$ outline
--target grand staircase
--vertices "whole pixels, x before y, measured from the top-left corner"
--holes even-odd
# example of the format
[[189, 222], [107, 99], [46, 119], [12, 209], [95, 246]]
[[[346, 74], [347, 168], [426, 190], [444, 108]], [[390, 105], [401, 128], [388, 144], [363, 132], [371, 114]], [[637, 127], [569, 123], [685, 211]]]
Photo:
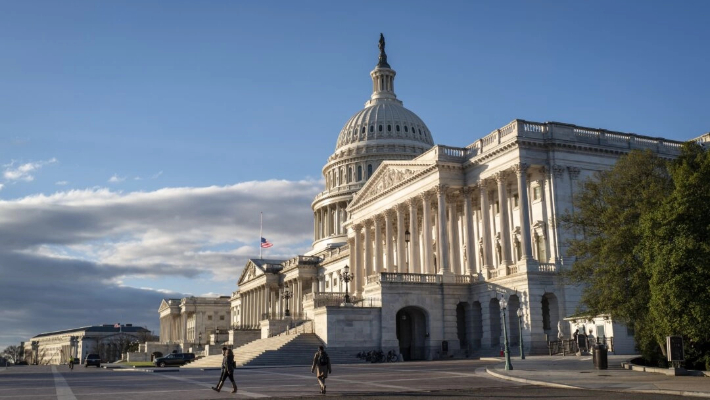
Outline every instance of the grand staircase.
[[[311, 365], [314, 355], [322, 343], [314, 333], [301, 333], [293, 335], [278, 336], [257, 340], [244, 345], [234, 350], [236, 366], [303, 365]], [[186, 365], [182, 368], [209, 368], [222, 366], [222, 354], [205, 357]]]

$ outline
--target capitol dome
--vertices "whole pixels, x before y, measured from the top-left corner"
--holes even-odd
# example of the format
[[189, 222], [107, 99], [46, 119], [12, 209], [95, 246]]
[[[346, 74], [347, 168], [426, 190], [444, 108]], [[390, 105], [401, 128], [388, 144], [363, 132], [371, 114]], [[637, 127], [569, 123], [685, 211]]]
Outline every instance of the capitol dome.
[[429, 130], [424, 123], [416, 114], [394, 101], [375, 101], [373, 104], [358, 112], [350, 118], [341, 131], [336, 146], [336, 152], [342, 148], [352, 145], [359, 145], [374, 141], [381, 142], [391, 141], [398, 142], [405, 140], [416, 142], [430, 146], [434, 144]]
[[334, 153], [330, 156], [322, 171], [325, 182], [325, 190], [317, 195], [312, 204], [314, 215], [314, 237], [313, 250], [317, 251], [342, 244], [348, 239], [344, 223], [348, 217], [347, 207], [356, 192], [360, 190], [383, 162], [411, 160], [432, 148], [434, 144], [430, 131], [422, 120], [414, 113], [404, 107], [394, 92], [394, 80], [396, 73], [387, 62], [384, 38], [381, 34], [379, 44], [379, 61], [374, 70], [370, 72], [373, 84], [372, 93], [364, 108], [350, 118], [340, 132]]

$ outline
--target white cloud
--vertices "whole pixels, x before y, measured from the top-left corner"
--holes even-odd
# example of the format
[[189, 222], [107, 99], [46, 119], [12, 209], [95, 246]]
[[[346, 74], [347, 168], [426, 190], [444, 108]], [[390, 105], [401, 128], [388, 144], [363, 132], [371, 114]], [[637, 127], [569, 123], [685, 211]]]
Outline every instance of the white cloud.
[[[150, 192], [121, 193], [105, 188], [63, 191], [49, 195], [39, 194], [14, 200], [0, 200], [0, 312], [0, 326], [13, 326], [15, 334], [9, 338], [0, 333], [0, 348], [24, 340], [40, 332], [118, 320], [158, 328], [157, 308], [161, 298], [182, 296], [173, 289], [183, 282], [183, 292], [217, 294], [214, 287], [233, 287], [248, 258], [258, 256], [259, 212], [264, 211], [264, 234], [276, 245], [269, 250], [269, 258], [287, 258], [307, 251], [312, 237], [312, 214], [309, 203], [323, 187], [318, 181], [272, 181], [248, 182], [227, 186], [166, 188]], [[47, 319], [46, 304], [53, 304], [52, 317]], [[87, 311], [87, 304], [97, 305]]]
[[64, 186], [68, 184], [70, 182], [66, 181], [58, 181], [54, 184], [60, 186]]
[[125, 177], [121, 177], [116, 174], [115, 174], [107, 181], [110, 183], [119, 183], [125, 181], [126, 178]]
[[160, 171], [155, 174], [151, 176], [151, 179], [156, 179], [162, 175], [163, 173], [162, 169], [161, 171]]
[[34, 176], [33, 174], [46, 165], [52, 164], [57, 162], [57, 158], [52, 158], [45, 161], [32, 162], [16, 165], [17, 164], [14, 160], [9, 164], [2, 165], [4, 169], [3, 174], [4, 178], [9, 181], [25, 181], [29, 182], [34, 180]]
[[1, 184], [0, 182], [0, 189], [1, 191], [4, 187], [4, 184]]

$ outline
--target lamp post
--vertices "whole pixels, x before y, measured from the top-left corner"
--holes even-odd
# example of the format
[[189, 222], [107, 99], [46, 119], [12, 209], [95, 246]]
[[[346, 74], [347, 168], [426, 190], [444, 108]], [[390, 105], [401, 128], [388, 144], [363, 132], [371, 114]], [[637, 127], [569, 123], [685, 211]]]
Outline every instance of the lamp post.
[[219, 340], [220, 330], [221, 329], [217, 328], [215, 330], [215, 345], [217, 345], [219, 344]]
[[285, 303], [286, 307], [284, 316], [288, 317], [290, 316], [289, 305], [289, 300], [292, 296], [292, 295], [289, 289], [285, 287], [282, 297], [285, 301]]
[[406, 253], [406, 257], [407, 273], [409, 273], [409, 247], [410, 237], [411, 235], [409, 231], [407, 229], [405, 232]]
[[202, 334], [203, 333], [199, 332], [198, 337], [198, 347], [201, 347], [201, 342]]
[[507, 332], [506, 309], [507, 303], [504, 297], [501, 294], [501, 302], [500, 300], [502, 315], [503, 315], [504, 341], [505, 366], [505, 370], [513, 370], [513, 367], [511, 363], [510, 356], [508, 336]]
[[341, 279], [345, 284], [346, 293], [345, 294], [345, 305], [350, 304], [350, 300], [348, 288], [348, 283], [353, 279], [353, 275], [349, 271], [349, 266], [345, 265], [342, 273], [339, 273]]
[[519, 323], [519, 338], [520, 354], [520, 358], [524, 360], [525, 359], [524, 348], [523, 339], [522, 318], [524, 314], [522, 308], [518, 308], [517, 312]]

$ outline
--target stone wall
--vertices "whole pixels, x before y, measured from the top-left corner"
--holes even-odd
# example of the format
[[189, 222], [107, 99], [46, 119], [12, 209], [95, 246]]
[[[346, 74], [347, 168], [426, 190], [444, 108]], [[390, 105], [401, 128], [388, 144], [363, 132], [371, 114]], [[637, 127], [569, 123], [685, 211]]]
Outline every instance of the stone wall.
[[314, 310], [314, 318], [315, 332], [326, 345], [330, 349], [334, 348], [355, 354], [360, 351], [366, 351], [380, 348], [382, 327], [381, 322], [381, 309], [376, 307], [323, 307]]

